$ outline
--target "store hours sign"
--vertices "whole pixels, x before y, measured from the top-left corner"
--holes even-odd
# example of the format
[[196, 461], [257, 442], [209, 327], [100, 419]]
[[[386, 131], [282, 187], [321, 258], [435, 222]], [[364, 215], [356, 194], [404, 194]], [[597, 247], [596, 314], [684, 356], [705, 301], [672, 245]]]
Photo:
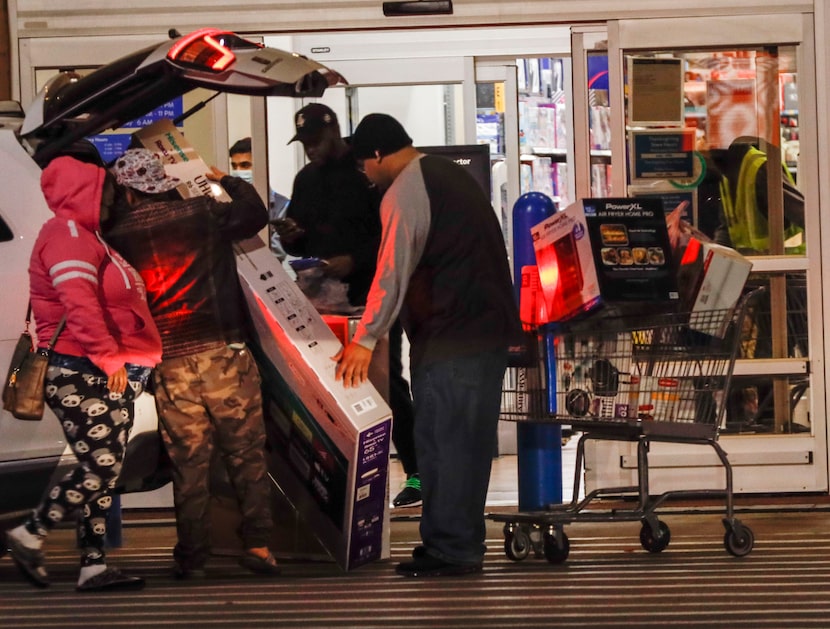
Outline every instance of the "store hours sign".
[[639, 131], [632, 131], [632, 152], [633, 180], [674, 179], [694, 177], [694, 153], [695, 129], [654, 129]]

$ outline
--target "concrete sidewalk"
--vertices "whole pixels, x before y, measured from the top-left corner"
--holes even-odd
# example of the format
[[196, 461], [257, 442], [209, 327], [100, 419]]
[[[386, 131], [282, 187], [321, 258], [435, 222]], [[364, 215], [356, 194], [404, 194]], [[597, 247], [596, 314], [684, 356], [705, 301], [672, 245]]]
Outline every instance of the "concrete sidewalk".
[[391, 524], [392, 557], [344, 574], [333, 562], [283, 558], [283, 575], [275, 579], [259, 579], [238, 568], [232, 557], [216, 557], [210, 562], [208, 578], [200, 582], [179, 582], [170, 577], [170, 549], [176, 536], [170, 521], [125, 513], [124, 547], [110, 553], [111, 563], [147, 579], [147, 587], [140, 592], [79, 595], [74, 590], [78, 562], [72, 529], [58, 529], [48, 541], [46, 549], [53, 587], [38, 591], [22, 581], [8, 557], [0, 560], [0, 627], [114, 627], [301, 627], [669, 627], [830, 627], [830, 513], [825, 502], [797, 497], [784, 504], [761, 504], [738, 515], [755, 533], [755, 549], [746, 557], [734, 558], [724, 550], [721, 515], [715, 508], [684, 506], [661, 517], [671, 529], [671, 543], [662, 553], [648, 553], [640, 547], [638, 522], [575, 523], [565, 528], [570, 540], [570, 557], [560, 566], [532, 556], [518, 563], [506, 558], [501, 524], [488, 522], [488, 551], [483, 574], [464, 577], [415, 580], [394, 575], [394, 563], [407, 559], [418, 540], [418, 514], [396, 517]]

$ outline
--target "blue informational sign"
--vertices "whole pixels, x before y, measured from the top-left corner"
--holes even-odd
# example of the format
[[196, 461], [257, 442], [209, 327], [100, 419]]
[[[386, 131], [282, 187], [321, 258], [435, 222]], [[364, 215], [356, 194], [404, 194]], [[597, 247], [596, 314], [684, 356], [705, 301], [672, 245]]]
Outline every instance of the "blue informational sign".
[[[104, 162], [108, 164], [124, 153], [129, 147], [132, 136], [130, 132], [122, 133], [116, 132], [89, 136], [87, 139], [94, 144]], [[142, 128], [162, 119], [175, 119], [183, 114], [183, 100], [181, 96], [164, 104], [145, 115], [122, 125], [121, 129], [125, 130]]]
[[123, 154], [129, 147], [131, 139], [131, 134], [125, 133], [114, 133], [110, 134], [101, 134], [89, 137], [88, 140], [94, 144], [104, 162], [108, 164]]
[[162, 105], [146, 115], [123, 125], [123, 128], [142, 128], [151, 124], [157, 121], [165, 118], [174, 120], [183, 113], [183, 99], [179, 97]]
[[695, 135], [693, 129], [679, 129], [675, 131], [664, 131], [632, 132], [633, 140], [633, 153], [634, 175], [635, 180], [649, 179], [690, 178], [694, 176], [694, 143]]

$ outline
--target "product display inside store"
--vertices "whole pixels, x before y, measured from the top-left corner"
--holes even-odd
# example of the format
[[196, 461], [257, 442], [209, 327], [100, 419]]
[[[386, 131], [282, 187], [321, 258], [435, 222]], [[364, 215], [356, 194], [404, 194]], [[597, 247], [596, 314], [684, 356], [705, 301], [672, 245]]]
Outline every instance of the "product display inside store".
[[[629, 195], [662, 197], [667, 212], [684, 201], [685, 217], [704, 237], [733, 248], [747, 256], [773, 256], [764, 272], [754, 272], [749, 283], [768, 286], [769, 300], [761, 305], [751, 324], [758, 328], [757, 345], [741, 348], [741, 359], [794, 359], [808, 354], [805, 275], [783, 272], [783, 256], [803, 255], [806, 251], [804, 198], [797, 185], [800, 152], [796, 47], [767, 47], [735, 50], [639, 52], [626, 56], [626, 133], [629, 155]], [[727, 411], [727, 432], [782, 433], [810, 431], [808, 405], [809, 393], [806, 376], [758, 376], [738, 378]]]

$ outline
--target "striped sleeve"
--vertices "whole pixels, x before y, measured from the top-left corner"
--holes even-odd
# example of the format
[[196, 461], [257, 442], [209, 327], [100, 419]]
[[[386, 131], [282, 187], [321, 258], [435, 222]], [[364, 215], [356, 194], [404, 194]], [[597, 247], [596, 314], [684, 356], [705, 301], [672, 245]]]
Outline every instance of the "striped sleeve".
[[109, 375], [123, 365], [117, 342], [109, 331], [100, 299], [100, 288], [99, 284], [100, 268], [106, 254], [94, 235], [84, 230], [73, 233], [73, 226], [69, 220], [69, 238], [56, 224], [51, 241], [52, 245], [43, 247], [40, 254], [41, 260], [48, 273], [51, 282], [67, 314], [67, 330], [90, 360]]
[[353, 341], [369, 349], [373, 349], [380, 338], [388, 332], [403, 306], [410, 278], [418, 265], [425, 248], [431, 221], [430, 203], [418, 159], [412, 161], [398, 177], [383, 197], [380, 210], [383, 229], [376, 271], [368, 296], [365, 310], [353, 337]]
[[73, 279], [82, 279], [90, 282], [95, 285], [98, 285], [97, 269], [94, 265], [86, 261], [77, 259], [63, 261], [55, 264], [50, 267], [48, 271], [52, 282], [53, 287], [57, 288], [63, 282]]

